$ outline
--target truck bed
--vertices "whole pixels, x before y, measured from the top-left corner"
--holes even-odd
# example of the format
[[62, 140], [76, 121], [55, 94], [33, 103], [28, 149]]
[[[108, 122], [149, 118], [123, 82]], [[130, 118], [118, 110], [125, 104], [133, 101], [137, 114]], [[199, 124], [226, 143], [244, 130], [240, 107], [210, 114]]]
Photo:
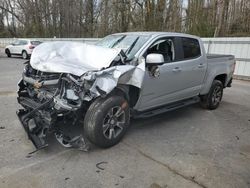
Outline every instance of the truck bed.
[[232, 55], [228, 55], [214, 54], [206, 54], [207, 58], [209, 62], [213, 62], [213, 60], [218, 61], [219, 58], [220, 60], [219, 61], [234, 60], [234, 56]]

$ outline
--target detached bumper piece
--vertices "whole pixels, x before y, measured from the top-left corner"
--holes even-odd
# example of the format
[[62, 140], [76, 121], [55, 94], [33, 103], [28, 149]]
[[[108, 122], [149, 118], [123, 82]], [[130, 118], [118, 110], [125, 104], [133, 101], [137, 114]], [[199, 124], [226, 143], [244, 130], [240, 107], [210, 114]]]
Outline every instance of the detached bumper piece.
[[28, 137], [32, 142], [36, 148], [38, 150], [42, 149], [48, 146], [47, 140], [47, 136], [49, 132], [49, 131], [53, 125], [53, 119], [52, 114], [49, 113], [43, 110], [43, 109], [48, 107], [51, 103], [53, 101], [48, 101], [42, 104], [36, 103], [28, 98], [23, 97], [19, 97], [18, 100], [19, 103], [24, 106], [28, 106], [31, 107], [32, 105], [32, 110], [29, 110], [21, 109], [17, 111], [17, 115], [22, 125], [28, 136]]
[[[80, 150], [85, 151], [89, 150], [89, 146], [84, 137], [81, 130], [75, 133], [77, 134], [70, 134], [70, 131], [66, 129], [64, 131], [64, 126], [70, 129], [74, 128], [76, 124], [82, 125], [79, 120], [82, 120], [82, 115], [81, 102], [73, 107], [68, 105], [68, 101], [62, 97], [66, 94], [62, 94], [66, 91], [64, 81], [58, 81], [56, 83], [54, 80], [52, 86], [50, 80], [39, 82], [44, 84], [41, 87], [38, 83], [38, 88], [35, 87], [36, 79], [29, 77], [30, 80], [28, 81], [21, 80], [18, 84], [19, 88], [17, 100], [18, 102], [23, 108], [17, 111], [17, 115], [21, 123], [29, 138], [32, 142], [36, 149], [35, 152], [48, 146], [48, 137], [53, 133], [58, 142], [65, 147], [74, 147]], [[57, 85], [58, 82], [62, 85]]]
[[17, 115], [23, 127], [27, 134], [29, 139], [31, 140], [33, 144], [36, 148], [38, 150], [42, 149], [48, 146], [46, 139], [44, 136], [45, 135], [40, 134], [43, 133], [37, 129], [37, 131], [35, 131], [37, 127], [36, 126], [35, 121], [36, 120], [32, 119], [25, 120], [23, 117], [28, 114], [25, 110], [21, 109], [22, 110], [17, 111]]
[[[29, 107], [24, 109], [17, 110], [17, 115], [21, 123], [29, 138], [32, 142], [36, 149], [35, 152], [48, 146], [48, 141], [47, 143], [48, 136], [52, 133], [54, 134], [58, 142], [65, 147], [72, 147], [77, 148], [82, 151], [89, 151], [90, 147], [86, 140], [81, 134], [73, 135], [69, 135], [69, 131], [62, 129], [62, 126], [58, 126], [58, 124], [62, 125], [64, 122], [57, 122], [57, 114], [51, 109], [54, 104], [53, 100], [49, 100], [41, 104], [37, 103], [30, 99], [26, 97], [18, 97], [18, 102], [24, 107]], [[66, 127], [70, 127], [70, 123], [68, 122]], [[72, 125], [72, 120], [71, 122]]]

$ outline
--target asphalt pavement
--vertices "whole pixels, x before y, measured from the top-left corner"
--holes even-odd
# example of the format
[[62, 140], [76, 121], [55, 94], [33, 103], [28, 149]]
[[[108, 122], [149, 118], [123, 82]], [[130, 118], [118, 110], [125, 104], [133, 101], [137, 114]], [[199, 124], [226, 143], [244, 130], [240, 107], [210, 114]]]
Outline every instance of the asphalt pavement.
[[16, 97], [17, 83], [22, 73], [24, 60], [20, 58], [7, 58], [0, 55], [0, 184], [1, 188], [9, 187], [13, 188], [28, 187], [42, 188], [47, 187], [60, 188], [67, 187], [76, 188], [80, 187], [87, 188], [111, 188], [115, 187], [134, 188], [167, 188], [171, 187], [184, 188], [206, 187], [210, 188], [245, 188], [250, 187], [250, 82], [235, 80], [231, 88], [226, 89], [220, 107], [216, 110], [211, 111], [200, 108], [198, 104], [147, 119], [132, 120], [130, 129], [122, 141], [117, 145], [108, 149], [100, 149], [93, 146], [90, 152], [82, 152], [75, 149], [64, 148], [51, 138], [49, 147], [31, 155], [27, 154], [35, 149], [28, 139], [16, 116], [15, 111], [21, 107], [17, 104]]

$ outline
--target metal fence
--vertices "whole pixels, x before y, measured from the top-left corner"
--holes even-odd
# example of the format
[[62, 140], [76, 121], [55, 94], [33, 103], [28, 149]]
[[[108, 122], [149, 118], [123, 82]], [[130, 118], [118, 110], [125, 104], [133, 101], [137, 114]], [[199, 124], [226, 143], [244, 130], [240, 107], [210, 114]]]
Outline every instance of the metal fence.
[[[42, 42], [59, 41], [70, 41], [81, 42], [94, 43], [99, 40], [101, 39], [95, 38], [29, 38], [29, 39], [42, 41]], [[16, 39], [17, 38], [0, 38], [0, 47], [4, 47], [9, 44], [13, 43]], [[21, 39], [20, 37], [19, 39]]]
[[[230, 54], [235, 56], [237, 61], [235, 71], [235, 75], [241, 77], [245, 77], [250, 80], [250, 37], [233, 37], [231, 38], [202, 38], [207, 53], [222, 54]], [[96, 38], [36, 38], [36, 40], [45, 41], [74, 41], [79, 42], [94, 43], [100, 39]], [[0, 47], [3, 47], [15, 41], [17, 39], [13, 38], [0, 38]]]
[[235, 75], [236, 75], [243, 78], [246, 77], [250, 78], [250, 37], [234, 37], [232, 38], [202, 38], [207, 53], [224, 54], [230, 54], [235, 56], [236, 60]]

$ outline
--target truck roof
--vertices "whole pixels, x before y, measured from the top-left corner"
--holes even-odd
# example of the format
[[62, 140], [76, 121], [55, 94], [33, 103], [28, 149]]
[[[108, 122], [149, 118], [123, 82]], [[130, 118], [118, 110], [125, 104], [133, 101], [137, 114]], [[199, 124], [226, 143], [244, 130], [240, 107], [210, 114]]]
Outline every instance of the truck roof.
[[174, 36], [185, 37], [198, 38], [200, 37], [188, 34], [183, 33], [171, 32], [159, 32], [155, 31], [151, 32], [144, 31], [140, 32], [129, 32], [115, 33], [111, 35], [123, 35], [121, 34], [126, 35], [143, 35], [153, 37], [161, 36], [162, 35]]

